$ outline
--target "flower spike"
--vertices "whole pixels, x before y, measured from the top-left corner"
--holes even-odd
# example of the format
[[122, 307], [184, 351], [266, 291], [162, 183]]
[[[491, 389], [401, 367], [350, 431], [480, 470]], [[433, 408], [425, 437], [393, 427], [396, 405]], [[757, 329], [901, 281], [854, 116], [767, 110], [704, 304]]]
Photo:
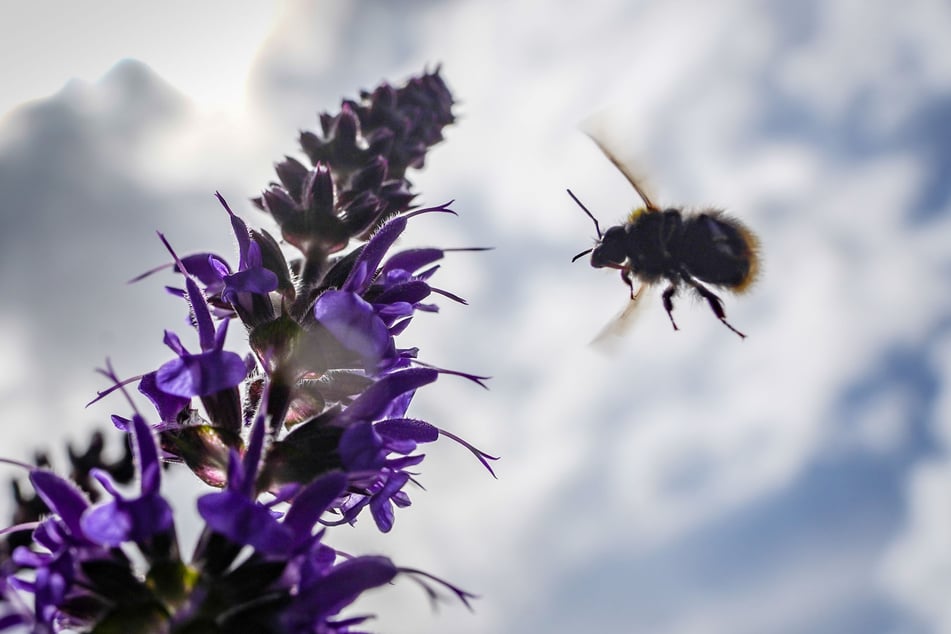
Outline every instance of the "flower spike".
[[[332, 548], [332, 536], [363, 517], [385, 534], [411, 504], [411, 484], [423, 491], [424, 449], [444, 436], [466, 448], [493, 475], [492, 457], [455, 434], [409, 414], [415, 397], [449, 374], [486, 387], [487, 376], [435, 367], [409, 338], [418, 313], [436, 314], [443, 301], [466, 303], [461, 296], [436, 284], [446, 252], [485, 249], [395, 248], [412, 221], [424, 214], [452, 214], [451, 202], [424, 208], [409, 179], [454, 120], [452, 96], [436, 67], [398, 87], [386, 83], [342, 102], [338, 112], [318, 115], [319, 129], [300, 133], [306, 163], [288, 156], [275, 166], [276, 178], [254, 202], [278, 223], [280, 237], [248, 226], [220, 192], [215, 192], [237, 243], [237, 262], [206, 251], [179, 256], [162, 233], [157, 234], [173, 260], [135, 277], [135, 282], [168, 269], [184, 281], [165, 289], [187, 308], [188, 322], [196, 331], [197, 349], [185, 334], [166, 329], [163, 340], [173, 357], [152, 370], [121, 380], [108, 359], [100, 372], [110, 383], [92, 402], [119, 390], [126, 399], [125, 411], [110, 416], [115, 429], [127, 435], [130, 449], [118, 463], [102, 462], [102, 436], [94, 436], [85, 452], [69, 450], [75, 481], [57, 475], [43, 458], [36, 466], [0, 459], [28, 471], [35, 495], [28, 497], [13, 485], [20, 518], [0, 534], [21, 547], [0, 551], [0, 632], [16, 627], [36, 632], [265, 632], [355, 634], [369, 616], [340, 616], [367, 591], [407, 576], [434, 601], [449, 593], [469, 608], [474, 595], [431, 574], [376, 555], [357, 556]], [[201, 533], [190, 558], [178, 551], [176, 509], [187, 505], [197, 508]], [[162, 478], [165, 466], [190, 470], [210, 489], [189, 502]], [[139, 411], [127, 385], [133, 382], [154, 407], [151, 418]], [[238, 334], [247, 334], [248, 350], [239, 353], [225, 347]]]

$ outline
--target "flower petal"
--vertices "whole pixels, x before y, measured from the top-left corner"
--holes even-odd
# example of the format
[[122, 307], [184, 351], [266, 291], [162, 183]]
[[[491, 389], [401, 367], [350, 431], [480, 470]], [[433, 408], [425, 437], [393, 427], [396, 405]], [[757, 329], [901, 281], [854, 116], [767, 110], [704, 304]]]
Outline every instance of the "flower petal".
[[200, 514], [210, 528], [223, 535], [236, 544], [249, 545], [262, 553], [277, 555], [285, 554], [292, 545], [293, 534], [290, 529], [280, 524], [266, 507], [251, 501], [243, 495], [229, 490], [204, 495], [199, 499], [197, 505]]
[[336, 290], [328, 290], [319, 296], [315, 303], [314, 312], [316, 319], [348, 349], [359, 355], [367, 371], [375, 371], [384, 359], [395, 357], [395, 347], [385, 323], [379, 318], [370, 304], [354, 293]]
[[247, 369], [243, 359], [236, 353], [220, 350], [212, 351], [196, 355], [189, 355], [164, 363], [156, 373], [156, 384], [161, 391], [181, 397], [204, 396], [239, 385], [246, 377]]

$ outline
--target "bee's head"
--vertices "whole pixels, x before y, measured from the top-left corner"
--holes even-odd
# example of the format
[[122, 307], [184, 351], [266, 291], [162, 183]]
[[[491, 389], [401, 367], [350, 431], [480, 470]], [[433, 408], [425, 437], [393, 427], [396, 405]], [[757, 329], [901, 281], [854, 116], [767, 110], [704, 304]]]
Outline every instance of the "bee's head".
[[626, 231], [624, 226], [620, 225], [609, 228], [606, 232], [602, 233], [598, 221], [571, 191], [567, 190], [572, 198], [594, 223], [598, 236], [598, 240], [594, 247], [581, 252], [572, 258], [572, 263], [591, 252], [591, 265], [596, 268], [610, 267], [615, 268], [622, 268], [627, 257], [625, 253], [625, 241]]
[[618, 225], [609, 228], [602, 236], [591, 252], [591, 266], [597, 268], [622, 268], [627, 257], [626, 250], [626, 231], [624, 225]]

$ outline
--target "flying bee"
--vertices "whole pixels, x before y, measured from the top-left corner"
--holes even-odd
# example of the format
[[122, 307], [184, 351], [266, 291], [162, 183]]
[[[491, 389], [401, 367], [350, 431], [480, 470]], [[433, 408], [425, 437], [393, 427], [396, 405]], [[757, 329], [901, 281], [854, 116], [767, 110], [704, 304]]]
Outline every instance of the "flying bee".
[[[742, 338], [746, 336], [727, 321], [722, 300], [705, 285], [719, 287], [738, 294], [747, 290], [755, 280], [759, 270], [758, 239], [746, 226], [717, 209], [705, 209], [695, 212], [686, 212], [681, 208], [660, 208], [653, 203], [630, 170], [596, 137], [591, 138], [633, 186], [644, 206], [635, 208], [625, 223], [610, 227], [602, 233], [597, 219], [569, 189], [568, 194], [593, 221], [598, 235], [596, 245], [574, 256], [573, 262], [590, 253], [592, 267], [618, 269], [622, 279], [629, 288], [632, 304], [621, 314], [632, 313], [633, 304], [642, 296], [643, 287], [666, 281], [667, 286], [662, 295], [663, 304], [674, 330], [679, 330], [673, 316], [673, 299], [682, 287], [687, 287], [705, 300], [716, 317], [728, 328]], [[635, 277], [640, 284], [636, 290], [634, 284]]]

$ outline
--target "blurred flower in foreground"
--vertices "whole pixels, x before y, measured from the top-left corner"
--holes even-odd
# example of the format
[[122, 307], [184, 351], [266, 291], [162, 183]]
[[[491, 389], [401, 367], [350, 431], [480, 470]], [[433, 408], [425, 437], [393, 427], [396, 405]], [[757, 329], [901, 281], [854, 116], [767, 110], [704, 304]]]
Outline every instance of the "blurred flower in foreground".
[[[20, 539], [31, 529], [33, 538], [0, 562], [0, 630], [25, 625], [37, 632], [72, 630], [103, 632], [350, 632], [369, 617], [340, 615], [360, 594], [403, 575], [417, 581], [433, 599], [441, 587], [468, 604], [470, 594], [425, 572], [395, 565], [388, 557], [344, 555], [326, 544], [327, 527], [356, 522], [365, 508], [383, 533], [392, 528], [396, 509], [411, 504], [406, 489], [424, 458], [417, 448], [445, 436], [471, 452], [491, 472], [491, 457], [447, 430], [407, 415], [415, 392], [449, 374], [483, 385], [485, 377], [437, 368], [418, 359], [419, 350], [396, 343], [419, 311], [437, 312], [434, 296], [465, 303], [459, 296], [431, 284], [439, 263], [449, 251], [479, 250], [422, 248], [391, 252], [409, 220], [422, 214], [453, 213], [447, 204], [418, 209], [405, 170], [422, 166], [427, 148], [442, 139], [441, 129], [453, 120], [451, 95], [436, 70], [395, 89], [386, 84], [343, 104], [338, 116], [321, 115], [322, 135], [302, 133], [301, 146], [313, 164], [310, 168], [290, 157], [276, 167], [279, 180], [255, 202], [278, 222], [283, 239], [300, 253], [288, 259], [278, 241], [264, 230], [250, 230], [219, 193], [239, 249], [236, 267], [215, 253], [179, 256], [160, 233], [184, 286], [168, 290], [186, 301], [198, 346], [168, 330], [163, 339], [174, 355], [155, 370], [121, 382], [110, 367], [102, 372], [115, 384], [98, 398], [134, 382], [155, 408], [154, 425], [132, 405], [132, 417], [113, 416], [114, 425], [132, 435], [139, 485], [133, 493], [121, 491], [109, 471], [97, 467], [88, 471], [110, 498], [97, 504], [72, 482], [45, 468], [22, 465], [49, 515], [24, 519], [6, 531]], [[161, 491], [161, 462], [183, 463], [215, 491], [198, 498], [197, 510], [206, 525], [190, 560], [180, 557], [173, 512]], [[226, 349], [226, 333], [233, 318], [247, 331], [250, 352], [242, 354]]]

